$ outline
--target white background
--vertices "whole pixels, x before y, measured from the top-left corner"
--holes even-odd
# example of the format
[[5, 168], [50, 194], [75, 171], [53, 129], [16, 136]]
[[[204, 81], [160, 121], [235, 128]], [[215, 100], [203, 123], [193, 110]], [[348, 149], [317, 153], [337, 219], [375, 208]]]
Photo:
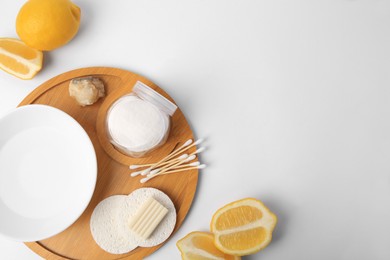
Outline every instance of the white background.
[[[74, 0], [82, 8], [82, 24], [77, 37], [66, 46], [46, 54], [45, 68], [31, 81], [22, 81], [0, 71], [0, 115], [12, 109], [34, 88], [54, 76], [72, 69], [90, 66], [112, 66], [134, 71], [149, 78], [169, 93], [179, 105], [189, 120], [197, 136], [207, 138], [208, 150], [201, 159], [210, 166], [201, 173], [198, 191], [189, 215], [181, 228], [164, 247], [153, 254], [149, 259], [180, 259], [180, 255], [175, 245], [176, 241], [195, 229], [207, 231], [212, 214], [226, 203], [245, 197], [256, 197], [264, 201], [280, 218], [272, 244], [263, 251], [246, 259], [315, 259], [390, 260], [390, 116], [390, 1], [384, 0], [263, 0], [200, 0], [194, 1], [172, 0], [137, 1], [133, 0]], [[14, 21], [23, 0], [2, 0], [0, 4], [0, 37], [16, 37]], [[0, 259], [41, 259], [22, 244], [0, 238]]]

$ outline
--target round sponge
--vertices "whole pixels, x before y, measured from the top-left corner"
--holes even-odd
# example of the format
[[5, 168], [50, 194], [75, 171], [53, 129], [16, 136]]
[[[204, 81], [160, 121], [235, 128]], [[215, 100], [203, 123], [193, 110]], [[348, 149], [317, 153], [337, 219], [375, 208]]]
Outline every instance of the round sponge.
[[124, 195], [115, 195], [105, 199], [98, 204], [94, 210], [91, 217], [90, 223], [90, 227], [92, 235], [97, 244], [104, 250], [110, 253], [115, 254], [121, 254], [129, 252], [137, 247], [137, 244], [130, 240], [126, 238], [120, 230], [123, 228], [123, 224], [119, 221], [119, 214], [123, 207], [126, 203], [128, 196]]

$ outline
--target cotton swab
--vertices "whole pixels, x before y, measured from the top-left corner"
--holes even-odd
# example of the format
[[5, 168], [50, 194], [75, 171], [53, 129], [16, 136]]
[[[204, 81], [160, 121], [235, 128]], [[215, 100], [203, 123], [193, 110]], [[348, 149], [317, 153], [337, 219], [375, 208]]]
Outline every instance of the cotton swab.
[[149, 168], [139, 171], [133, 172], [129, 175], [132, 177], [134, 177], [140, 175], [145, 172], [147, 174], [150, 172], [151, 168]]
[[[205, 140], [201, 139], [200, 139], [195, 142], [194, 143], [192, 139], [189, 139], [181, 146], [173, 152], [158, 162], [153, 164], [137, 165], [130, 165], [129, 168], [132, 169], [140, 168], [150, 166], [150, 167], [144, 170], [134, 172], [129, 175], [132, 177], [134, 177], [138, 175], [145, 175], [149, 174], [150, 171], [160, 166], [170, 163], [169, 159], [185, 151], [190, 148], [203, 142]], [[201, 152], [205, 150], [205, 149], [206, 148], [202, 147], [196, 151], [191, 154], [196, 154]]]
[[198, 161], [194, 162], [188, 164], [180, 165], [174, 168], [171, 169], [179, 169], [189, 167], [195, 167], [200, 165], [200, 162]]
[[193, 146], [193, 144], [194, 144], [192, 139], [188, 139], [184, 144], [167, 156], [155, 164], [157, 166], [175, 156], [181, 152], [183, 152]]
[[189, 167], [187, 168], [173, 169], [169, 171], [159, 174], [156, 175], [166, 175], [172, 173], [180, 172], [194, 169], [202, 169], [206, 168], [206, 165], [204, 164], [200, 164], [197, 166]]
[[185, 168], [173, 170], [162, 173], [160, 173], [142, 178], [140, 181], [140, 183], [144, 183], [157, 176], [161, 175], [165, 175], [173, 173], [181, 172], [186, 171], [197, 169], [203, 169], [207, 166], [204, 164], [200, 164], [202, 165], [197, 165], [199, 166]]
[[[130, 174], [132, 178], [138, 175], [146, 175], [155, 167], [149, 167], [149, 168], [139, 171], [134, 172]], [[172, 163], [172, 161], [175, 161], [182, 160], [188, 157], [190, 155], [186, 154], [184, 154], [179, 157], [171, 161], [163, 162], [165, 163], [160, 164], [160, 166], [162, 165], [166, 165]], [[152, 166], [156, 164], [150, 164]], [[147, 165], [142, 166], [143, 167]]]
[[130, 164], [129, 169], [134, 169], [141, 168], [149, 166], [158, 165], [163, 162], [167, 160], [172, 157], [175, 152], [192, 144], [193, 142], [193, 140], [191, 139], [189, 139], [181, 146], [176, 150], [156, 163], [151, 164], [135, 165], [131, 165]]
[[201, 147], [194, 152], [189, 155], [195, 154], [198, 154], [204, 151], [205, 149], [205, 147]]
[[[185, 159], [187, 158], [187, 154], [183, 154], [183, 155], [173, 160], [168, 161], [169, 164], [165, 163], [164, 163], [159, 166], [164, 165], [166, 165], [165, 166], [161, 168], [165, 168], [172, 165], [176, 162], [180, 160]], [[198, 154], [204, 151], [205, 149], [205, 147], [201, 147], [194, 152], [189, 155], [192, 159], [193, 158], [195, 159], [195, 157], [192, 157], [190, 156], [194, 155]], [[149, 171], [144, 171], [146, 172], [142, 172], [141, 175], [153, 174], [153, 173]]]
[[[176, 166], [173, 168], [172, 169], [184, 168], [185, 167], [196, 166], [200, 165], [200, 162], [198, 161], [196, 162], [195, 162], [188, 164], [181, 164], [177, 166]], [[159, 169], [155, 169], [155, 170], [145, 174], [143, 174], [141, 175], [146, 175], [150, 174], [151, 175], [156, 173], [160, 171], [161, 170], [163, 169], [161, 168], [157, 168]]]
[[[188, 154], [184, 154], [177, 158], [172, 160], [167, 161], [159, 165], [160, 166], [164, 166], [164, 168], [172, 165], [178, 161], [185, 159], [189, 156], [190, 156], [201, 153], [202, 152], [205, 150], [205, 147], [201, 147], [194, 152], [189, 155]], [[150, 173], [150, 174], [154, 174], [150, 171], [148, 171], [144, 170], [146, 171], [141, 171], [141, 173], [140, 174], [144, 176]], [[151, 167], [151, 170], [156, 168], [158, 167]], [[137, 171], [137, 175], [139, 174]]]
[[145, 164], [143, 165], [131, 165], [130, 164], [129, 169], [131, 169], [131, 170], [140, 168], [153, 165], [154, 164]]
[[[155, 163], [149, 163], [151, 164], [135, 165], [131, 165], [130, 164], [129, 169], [135, 169], [142, 168], [150, 166], [153, 166], [157, 164]], [[169, 161], [166, 161], [160, 164], [159, 166], [164, 165], [165, 165], [171, 162], [171, 160], [167, 160]], [[175, 160], [182, 159], [184, 158], [181, 158], [184, 154], [183, 155], [175, 159]]]
[[185, 144], [189, 141], [191, 140], [190, 144], [189, 144], [185, 146], [184, 145], [180, 148], [175, 151], [171, 154], [167, 156], [166, 160], [171, 158], [187, 150], [192, 147], [197, 145], [203, 142], [205, 140], [201, 139], [197, 140], [197, 141], [192, 143], [192, 139], [189, 139]]
[[159, 172], [167, 171], [168, 170], [174, 168], [174, 167], [193, 160], [197, 157], [196, 156], [195, 154], [192, 154], [185, 159], [177, 162], [169, 166], [165, 166], [161, 168], [158, 168], [153, 170], [148, 173], [148, 175], [153, 175]]
[[[167, 156], [156, 163], [152, 164], [136, 165], [130, 165], [129, 168], [131, 169], [135, 169], [150, 166], [152, 166], [152, 168], [155, 168], [161, 165], [162, 165], [163, 162], [165, 162], [175, 156], [187, 150], [192, 147], [201, 143], [205, 140], [201, 139], [200, 139], [193, 143], [193, 141], [192, 139], [188, 139], [184, 144]], [[134, 175], [135, 176], [139, 174]]]
[[[173, 159], [159, 165], [159, 166], [163, 166], [162, 168], [168, 167], [175, 164], [180, 161], [187, 159], [190, 155], [186, 154], [184, 154], [179, 157], [175, 159]], [[159, 168], [153, 167], [149, 167], [150, 171], [145, 171], [140, 174], [144, 176], [152, 172], [157, 170]]]

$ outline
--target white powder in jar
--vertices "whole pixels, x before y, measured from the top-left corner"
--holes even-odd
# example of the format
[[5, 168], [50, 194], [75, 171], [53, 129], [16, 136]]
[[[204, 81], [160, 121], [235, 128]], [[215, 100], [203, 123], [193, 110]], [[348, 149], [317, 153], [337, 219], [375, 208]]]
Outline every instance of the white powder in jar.
[[109, 134], [114, 142], [127, 150], [135, 152], [143, 152], [154, 148], [162, 142], [169, 129], [169, 116], [163, 112], [154, 105], [137, 97], [132, 95], [128, 95], [121, 98], [113, 105], [108, 114], [107, 123]]

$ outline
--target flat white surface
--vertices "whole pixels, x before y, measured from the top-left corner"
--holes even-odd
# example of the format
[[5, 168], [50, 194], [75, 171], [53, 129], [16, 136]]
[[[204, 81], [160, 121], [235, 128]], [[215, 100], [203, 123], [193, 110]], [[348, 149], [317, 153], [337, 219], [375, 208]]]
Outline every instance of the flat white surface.
[[37, 105], [31, 105], [18, 108], [0, 119], [0, 214], [1, 218], [0, 227], [0, 234], [14, 240], [23, 241], [33, 241], [45, 239], [61, 232], [71, 225], [80, 216], [87, 206], [92, 196], [95, 187], [97, 171], [96, 158], [92, 143], [83, 128], [71, 117], [62, 111], [49, 106]]
[[[265, 251], [244, 259], [299, 259], [390, 260], [390, 163], [390, 101], [390, 0], [277, 0], [273, 1], [257, 0], [237, 1], [229, 0], [167, 1], [103, 0], [76, 0], [82, 11], [82, 26], [76, 38], [66, 46], [46, 54], [45, 69], [31, 81], [23, 81], [0, 72], [0, 114], [13, 108], [35, 87], [57, 74], [73, 69], [88, 66], [111, 66], [135, 71], [151, 79], [173, 97], [188, 118], [197, 136], [207, 138], [208, 151], [203, 154], [201, 161], [209, 165], [201, 174], [195, 201], [184, 224], [165, 246], [153, 254], [149, 259], [181, 259], [175, 242], [193, 230], [208, 230], [211, 215], [221, 206], [236, 199], [253, 196], [263, 200], [279, 217], [274, 240]], [[24, 0], [0, 1], [0, 36], [16, 36], [14, 25], [15, 17]], [[0, 259], [40, 259], [22, 244], [0, 239]]]

